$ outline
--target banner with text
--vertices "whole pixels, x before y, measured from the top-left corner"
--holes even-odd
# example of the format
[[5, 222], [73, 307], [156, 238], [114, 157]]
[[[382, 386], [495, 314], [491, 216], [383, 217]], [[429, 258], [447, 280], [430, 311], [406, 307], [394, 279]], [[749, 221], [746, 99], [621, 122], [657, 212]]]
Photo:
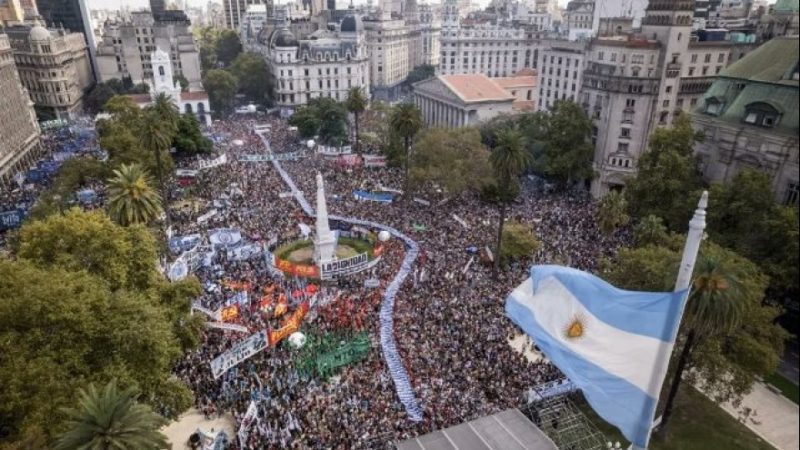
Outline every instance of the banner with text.
[[264, 350], [268, 346], [267, 333], [264, 331], [259, 331], [242, 340], [229, 350], [212, 360], [210, 364], [213, 377], [217, 379], [229, 369], [235, 366], [254, 355]]

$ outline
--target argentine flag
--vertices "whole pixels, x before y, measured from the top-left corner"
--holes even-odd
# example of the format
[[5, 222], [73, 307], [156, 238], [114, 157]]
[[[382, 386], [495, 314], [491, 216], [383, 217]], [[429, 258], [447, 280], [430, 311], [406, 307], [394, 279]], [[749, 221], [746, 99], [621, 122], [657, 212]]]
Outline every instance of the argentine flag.
[[608, 422], [618, 427], [625, 437], [638, 447], [646, 449], [659, 396], [686, 299], [686, 292], [651, 293], [620, 290], [595, 276], [575, 269], [550, 265], [532, 266], [531, 276], [514, 290], [506, 300], [506, 314], [530, 336], [547, 357], [579, 388], [595, 411]]

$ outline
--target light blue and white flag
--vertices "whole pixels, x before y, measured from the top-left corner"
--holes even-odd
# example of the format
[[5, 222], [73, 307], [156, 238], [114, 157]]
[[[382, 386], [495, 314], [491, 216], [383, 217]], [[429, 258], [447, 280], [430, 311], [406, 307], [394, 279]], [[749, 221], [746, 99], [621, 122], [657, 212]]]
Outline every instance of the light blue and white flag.
[[620, 290], [595, 276], [575, 269], [550, 265], [532, 266], [530, 277], [513, 291], [506, 301], [506, 311], [509, 317], [529, 335], [544, 353], [582, 392], [595, 411], [608, 422], [617, 426], [626, 438], [639, 447], [646, 448], [649, 438], [656, 407], [686, 299], [686, 292], [651, 293]]

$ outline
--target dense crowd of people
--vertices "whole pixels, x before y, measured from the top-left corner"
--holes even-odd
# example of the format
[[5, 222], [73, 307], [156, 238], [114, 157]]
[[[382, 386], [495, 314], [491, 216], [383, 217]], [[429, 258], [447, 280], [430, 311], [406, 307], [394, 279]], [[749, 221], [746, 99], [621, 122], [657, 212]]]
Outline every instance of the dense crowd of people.
[[[195, 389], [198, 407], [207, 414], [230, 410], [239, 421], [244, 415], [252, 398], [260, 398], [259, 418], [251, 428], [246, 448], [362, 448], [387, 439], [399, 440], [520, 405], [527, 389], [562, 376], [547, 362], [530, 362], [507, 343], [519, 330], [504, 316], [503, 299], [527, 274], [528, 261], [514, 265], [493, 281], [489, 265], [476, 260], [465, 269], [473, 255], [466, 249], [491, 246], [498, 216], [495, 209], [471, 193], [448, 199], [436, 191], [413, 193], [431, 206], [399, 197], [389, 204], [356, 200], [351, 193], [366, 186], [392, 190], [402, 186], [402, 170], [387, 168], [345, 168], [319, 155], [308, 153], [300, 160], [281, 163], [312, 205], [316, 172], [324, 174], [329, 214], [367, 219], [397, 228], [417, 241], [423, 252], [397, 298], [394, 314], [396, 339], [417, 396], [425, 411], [422, 423], [409, 421], [396, 395], [377, 341], [377, 304], [363, 322], [374, 344], [366, 361], [344, 368], [339, 376], [327, 382], [298, 375], [292, 359], [292, 349], [283, 344], [263, 351], [214, 381], [208, 363], [243, 336], [234, 332], [207, 330], [202, 346], [178, 365], [177, 373]], [[175, 231], [181, 235], [220, 227], [237, 228], [252, 239], [290, 239], [299, 235], [298, 223], [311, 223], [291, 196], [279, 195], [289, 190], [270, 163], [238, 162], [239, 156], [268, 152], [252, 129], [255, 124], [270, 124], [268, 135], [272, 150], [278, 154], [305, 150], [302, 142], [283, 120], [267, 117], [256, 120], [215, 123], [215, 131], [225, 137], [229, 164], [201, 173], [190, 190], [207, 205], [229, 205], [204, 225], [195, 222], [204, 209], [182, 214]], [[594, 224], [592, 203], [586, 195], [545, 193], [538, 180], [526, 180], [520, 204], [513, 208], [513, 219], [530, 223], [543, 243], [532, 261], [561, 263], [593, 271], [602, 257], [612, 257], [622, 238], [604, 238]], [[208, 285], [224, 279], [244, 279], [255, 284], [254, 290], [275, 282], [263, 258], [242, 262], [226, 261], [223, 256], [213, 268], [201, 268], [196, 274]], [[328, 284], [329, 289], [346, 293], [351, 299], [367, 298], [371, 292], [361, 282], [369, 276], [388, 281], [396, 272], [405, 250], [400, 242], [392, 241], [375, 270]], [[277, 326], [275, 321], [257, 309], [244, 311], [240, 321], [252, 330]], [[223, 290], [206, 293], [200, 301], [209, 309], [219, 309], [232, 294]], [[331, 330], [334, 320], [324, 314], [312, 318], [306, 326], [316, 330]], [[288, 291], [294, 289], [291, 281], [282, 281]]]
[[[232, 448], [288, 448], [337, 449], [372, 448], [388, 440], [400, 440], [521, 405], [529, 388], [563, 377], [547, 360], [530, 361], [508, 343], [520, 331], [504, 316], [504, 299], [526, 276], [530, 263], [561, 263], [592, 272], [603, 257], [612, 257], [626, 236], [604, 237], [593, 220], [593, 202], [583, 193], [546, 193], [537, 179], [525, 179], [519, 203], [512, 208], [512, 219], [531, 224], [542, 244], [531, 260], [514, 263], [493, 280], [490, 264], [467, 249], [492, 247], [499, 215], [472, 191], [450, 199], [434, 188], [397, 196], [391, 204], [354, 199], [353, 190], [368, 188], [397, 189], [403, 186], [403, 170], [385, 167], [348, 169], [310, 151], [282, 119], [265, 116], [214, 122], [213, 131], [219, 152], [227, 153], [227, 163], [201, 171], [172, 190], [171, 235], [182, 236], [198, 233], [206, 237], [217, 228], [240, 230], [245, 243], [285, 242], [300, 237], [300, 222], [314, 227], [292, 196], [280, 195], [290, 191], [270, 162], [241, 162], [242, 155], [269, 154], [253, 127], [269, 124], [268, 139], [275, 154], [301, 151], [305, 157], [281, 163], [313, 207], [317, 171], [323, 174], [330, 214], [369, 220], [394, 227], [416, 240], [422, 252], [398, 295], [394, 311], [394, 331], [402, 359], [425, 415], [422, 422], [409, 421], [381, 353], [378, 336], [378, 294], [397, 272], [405, 253], [404, 244], [395, 238], [386, 243], [381, 260], [372, 270], [320, 285], [302, 330], [317, 333], [367, 330], [372, 345], [366, 359], [343, 368], [328, 381], [296, 370], [295, 350], [284, 341], [249, 358], [215, 379], [210, 362], [250, 334], [210, 328], [203, 333], [201, 346], [187, 354], [175, 367], [175, 374], [189, 384], [195, 394], [195, 405], [207, 418], [230, 411], [240, 427], [252, 400], [258, 405], [257, 415], [241, 438], [231, 436]], [[237, 303], [237, 316], [230, 322], [247, 327], [250, 333], [281, 327], [282, 318], [273, 303], [265, 307], [259, 300], [268, 289], [286, 293], [289, 314], [310, 298], [290, 295], [309, 281], [276, 277], [264, 255], [241, 260], [220, 248], [207, 264], [192, 268], [205, 290], [196, 303], [211, 312]], [[358, 304], [358, 320], [342, 320], [341, 315], [323, 312], [319, 303], [335, 302], [342, 298]], [[178, 164], [185, 169], [200, 168], [199, 159]], [[365, 287], [366, 279], [379, 279], [380, 287]]]

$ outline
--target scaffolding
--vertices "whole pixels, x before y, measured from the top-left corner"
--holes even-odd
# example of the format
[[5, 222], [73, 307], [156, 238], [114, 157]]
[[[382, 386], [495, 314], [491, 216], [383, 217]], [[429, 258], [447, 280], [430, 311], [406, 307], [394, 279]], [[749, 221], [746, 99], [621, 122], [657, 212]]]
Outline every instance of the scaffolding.
[[605, 437], [581, 411], [569, 396], [577, 394], [563, 394], [540, 399], [529, 403], [520, 409], [531, 421], [553, 441], [559, 450], [603, 450], [607, 448], [608, 442]]

